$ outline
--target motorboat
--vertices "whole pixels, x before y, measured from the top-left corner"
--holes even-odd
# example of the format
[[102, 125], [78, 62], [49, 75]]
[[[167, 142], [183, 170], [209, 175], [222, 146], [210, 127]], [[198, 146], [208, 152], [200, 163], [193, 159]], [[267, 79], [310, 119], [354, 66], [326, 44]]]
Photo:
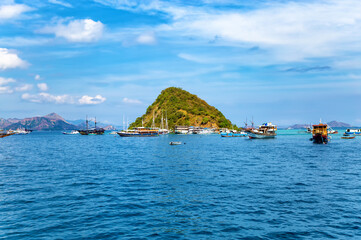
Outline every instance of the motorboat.
[[260, 139], [275, 138], [277, 134], [276, 132], [277, 130], [277, 126], [272, 124], [270, 121], [269, 123], [265, 123], [258, 127], [260, 128], [256, 129], [251, 129], [247, 131], [249, 139]]

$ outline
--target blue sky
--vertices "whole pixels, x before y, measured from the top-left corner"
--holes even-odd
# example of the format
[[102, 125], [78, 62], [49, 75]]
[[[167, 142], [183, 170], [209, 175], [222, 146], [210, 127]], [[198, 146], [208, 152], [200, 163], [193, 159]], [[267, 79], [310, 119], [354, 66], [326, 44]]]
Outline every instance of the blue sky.
[[361, 0], [347, 0], [290, 1], [282, 0], [269, 1], [261, 0], [246, 1], [224, 0], [173, 1], [151, 0], [147, 1], [115, 0], [74, 1], [66, 0], [26, 0], [20, 1], [0, 0], [0, 117], [6, 118], [13, 117], [20, 118], [56, 112], [67, 119], [82, 119], [86, 115], [97, 116], [98, 121], [121, 124], [123, 115], [132, 120], [144, 113], [148, 105], [152, 103], [162, 89], [172, 86], [177, 86], [197, 95], [219, 109], [234, 123], [242, 126], [244, 119], [253, 117], [256, 123], [271, 121], [279, 125], [316, 122], [321, 118], [325, 121], [338, 120], [361, 126], [361, 113], [358, 109], [361, 95]]

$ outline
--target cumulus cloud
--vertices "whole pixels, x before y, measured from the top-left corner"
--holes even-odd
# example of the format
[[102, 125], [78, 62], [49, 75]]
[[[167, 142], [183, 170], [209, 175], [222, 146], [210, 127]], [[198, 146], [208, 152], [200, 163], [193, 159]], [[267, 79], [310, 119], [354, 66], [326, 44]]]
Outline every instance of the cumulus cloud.
[[11, 78], [6, 78], [0, 77], [0, 94], [8, 94], [13, 93], [13, 89], [9, 86], [7, 86], [7, 84], [16, 82], [16, 80]]
[[0, 94], [8, 94], [13, 93], [13, 91], [10, 86], [0, 86]]
[[78, 100], [79, 104], [85, 105], [83, 104], [90, 105], [103, 103], [106, 99], [107, 98], [100, 96], [102, 95], [96, 95], [95, 97], [87, 96], [89, 95], [85, 95], [83, 96]]
[[65, 94], [63, 95], [53, 95], [48, 93], [42, 92], [41, 93], [35, 94], [24, 93], [21, 97], [23, 100], [35, 103], [45, 103], [66, 104], [72, 104], [89, 105], [93, 105], [102, 103], [107, 99], [99, 95], [94, 96], [96, 97], [90, 97], [92, 96], [85, 95], [81, 97], [77, 97]]
[[123, 98], [123, 100], [121, 100], [125, 103], [132, 104], [139, 104], [143, 103], [139, 100], [135, 99]]
[[17, 18], [23, 13], [26, 12], [33, 10], [32, 8], [26, 5], [22, 4], [11, 4], [7, 5], [1, 5], [0, 8], [0, 21], [5, 20]]
[[63, 104], [67, 103], [68, 104], [72, 104], [75, 102], [73, 97], [68, 95], [52, 95], [48, 93], [41, 93], [33, 95], [32, 95], [28, 93], [24, 93], [22, 96], [22, 99], [30, 102], [39, 103], [50, 103]]
[[46, 83], [40, 83], [38, 84], [37, 85], [37, 86], [39, 90], [45, 92], [43, 91], [48, 91], [48, 87]]
[[27, 62], [19, 58], [17, 54], [16, 53], [5, 48], [0, 48], [0, 70], [4, 70], [12, 68], [22, 67], [26, 67], [28, 65]]
[[34, 79], [36, 80], [40, 80], [41, 79], [40, 75], [36, 74], [38, 75], [35, 75]]
[[66, 24], [60, 23], [54, 27], [46, 27], [39, 32], [44, 33], [50, 33], [54, 34], [58, 37], [62, 37], [71, 42], [91, 42], [96, 41], [100, 39], [103, 33], [104, 25], [99, 21], [94, 21], [91, 19], [79, 19], [77, 20], [72, 20]]
[[15, 88], [15, 91], [20, 92], [28, 91], [32, 89], [33, 87], [33, 85], [31, 84], [24, 84]]
[[6, 78], [0, 77], [0, 86], [5, 85], [9, 83], [17, 82], [16, 81], [16, 80], [12, 78]]

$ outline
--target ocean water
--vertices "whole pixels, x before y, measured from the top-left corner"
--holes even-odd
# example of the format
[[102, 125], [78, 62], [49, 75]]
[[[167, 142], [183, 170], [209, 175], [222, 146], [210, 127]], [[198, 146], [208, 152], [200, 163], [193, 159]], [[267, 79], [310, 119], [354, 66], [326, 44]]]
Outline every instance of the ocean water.
[[[361, 239], [361, 137], [351, 140], [340, 139], [341, 134], [333, 135], [333, 139], [329, 145], [316, 145], [309, 141], [310, 136], [293, 131], [280, 130], [276, 139], [260, 140], [251, 140], [244, 138], [222, 138], [218, 135], [205, 136], [197, 135], [186, 136], [172, 135], [149, 138], [122, 138], [113, 135], [95, 136], [63, 135], [59, 132], [34, 132], [28, 135], [7, 137], [0, 140], [0, 239]], [[170, 146], [169, 141], [181, 141], [186, 144]]]

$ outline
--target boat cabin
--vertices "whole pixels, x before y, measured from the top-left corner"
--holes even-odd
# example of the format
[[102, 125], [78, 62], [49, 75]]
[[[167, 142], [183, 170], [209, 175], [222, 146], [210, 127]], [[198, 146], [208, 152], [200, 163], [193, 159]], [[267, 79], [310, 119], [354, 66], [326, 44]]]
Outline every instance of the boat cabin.
[[312, 134], [314, 135], [318, 134], [319, 135], [327, 136], [328, 132], [327, 128], [328, 128], [327, 124], [325, 124], [319, 123], [321, 124], [313, 125]]
[[261, 132], [265, 132], [263, 133], [269, 132], [273, 132], [277, 131], [277, 126], [272, 124], [273, 123], [265, 123], [260, 126], [259, 127], [258, 131]]

